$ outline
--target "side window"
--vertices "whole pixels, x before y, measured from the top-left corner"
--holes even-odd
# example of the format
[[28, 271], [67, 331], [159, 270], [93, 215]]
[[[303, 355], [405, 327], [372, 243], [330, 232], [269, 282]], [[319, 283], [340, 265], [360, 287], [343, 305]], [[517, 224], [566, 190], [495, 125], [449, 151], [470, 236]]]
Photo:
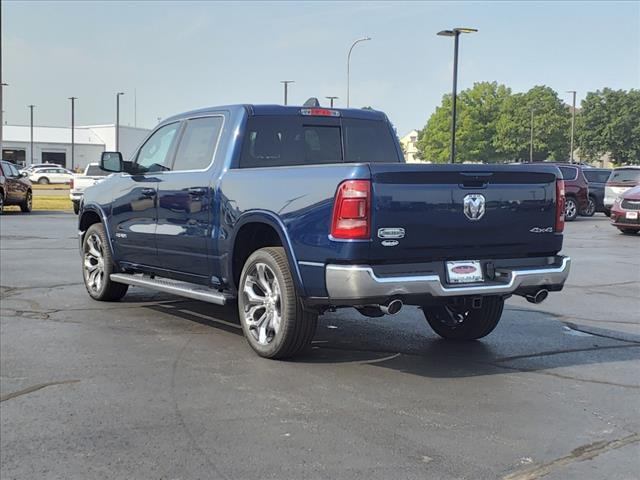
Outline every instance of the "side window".
[[17, 169], [14, 165], [10, 165], [10, 171], [11, 176], [15, 177], [19, 177], [20, 175], [19, 171]]
[[576, 168], [568, 167], [559, 167], [560, 170], [562, 174], [563, 179], [566, 180], [575, 180], [577, 177], [577, 170]]
[[223, 117], [219, 116], [192, 119], [188, 121], [178, 147], [175, 163], [173, 167], [173, 171], [195, 170], [206, 169], [211, 163], [223, 124]]
[[169, 154], [175, 136], [181, 123], [177, 122], [165, 126], [156, 131], [146, 142], [139, 151], [136, 162], [137, 166], [137, 172], [140, 173], [164, 171], [170, 169], [170, 161]]

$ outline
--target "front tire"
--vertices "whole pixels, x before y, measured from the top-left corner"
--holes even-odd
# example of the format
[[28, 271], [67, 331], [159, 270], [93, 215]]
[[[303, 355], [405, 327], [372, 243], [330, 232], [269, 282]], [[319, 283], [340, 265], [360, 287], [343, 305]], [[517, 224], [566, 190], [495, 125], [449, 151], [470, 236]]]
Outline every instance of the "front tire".
[[96, 223], [89, 227], [84, 236], [82, 247], [83, 254], [82, 259], [83, 279], [88, 293], [93, 299], [101, 301], [115, 301], [121, 299], [126, 293], [128, 289], [128, 285], [118, 283], [111, 281], [110, 274], [115, 273], [115, 269], [107, 235], [104, 226], [100, 223]]
[[565, 221], [570, 222], [575, 220], [578, 214], [578, 206], [575, 198], [571, 197], [566, 197], [565, 208]]
[[247, 260], [240, 276], [238, 300], [239, 315], [244, 334], [250, 345], [259, 356], [274, 359], [282, 359], [297, 355], [308, 347], [315, 333], [318, 314], [304, 310], [298, 297], [286, 254], [282, 247], [266, 247], [256, 251]]
[[25, 199], [20, 205], [21, 211], [24, 213], [30, 213], [32, 210], [32, 192], [28, 191]]
[[73, 201], [73, 210], [76, 215], [80, 214], [79, 213], [80, 205], [79, 201]]
[[[484, 337], [493, 331], [500, 321], [504, 306], [504, 299], [500, 297], [484, 297], [480, 308], [459, 309], [449, 306], [423, 307], [423, 312], [427, 321], [436, 334], [447, 340], [466, 341], [475, 340]], [[456, 318], [457, 323], [453, 324], [452, 317]]]
[[607, 217], [610, 217], [611, 215], [611, 209], [607, 209], [605, 208], [603, 212]]

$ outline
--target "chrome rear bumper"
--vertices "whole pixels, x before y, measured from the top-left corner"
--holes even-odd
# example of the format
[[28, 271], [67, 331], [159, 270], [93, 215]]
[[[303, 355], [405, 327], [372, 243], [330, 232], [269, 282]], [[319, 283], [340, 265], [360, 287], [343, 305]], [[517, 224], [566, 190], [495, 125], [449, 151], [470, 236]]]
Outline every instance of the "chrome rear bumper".
[[344, 301], [350, 303], [359, 299], [388, 297], [408, 295], [428, 295], [434, 297], [450, 297], [454, 296], [512, 294], [518, 290], [533, 287], [562, 286], [568, 277], [571, 261], [569, 257], [558, 257], [559, 264], [542, 267], [528, 267], [509, 269], [496, 268], [496, 280], [479, 284], [472, 284], [461, 286], [450, 286], [445, 284], [437, 274], [402, 276], [377, 276], [371, 267], [366, 265], [339, 265], [331, 264], [326, 266], [326, 286], [331, 303]]

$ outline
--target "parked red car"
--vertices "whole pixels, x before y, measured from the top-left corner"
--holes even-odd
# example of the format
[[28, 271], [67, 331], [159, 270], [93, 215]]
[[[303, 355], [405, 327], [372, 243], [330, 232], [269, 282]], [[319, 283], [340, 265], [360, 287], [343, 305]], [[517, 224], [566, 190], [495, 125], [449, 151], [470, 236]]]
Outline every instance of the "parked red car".
[[565, 189], [565, 221], [573, 221], [580, 214], [589, 210], [589, 193], [588, 182], [584, 174], [581, 166], [572, 164], [568, 164], [556, 163], [561, 172], [564, 181]]
[[619, 198], [614, 203], [611, 210], [611, 216], [612, 224], [624, 234], [637, 234], [640, 230], [640, 185], [628, 190]]

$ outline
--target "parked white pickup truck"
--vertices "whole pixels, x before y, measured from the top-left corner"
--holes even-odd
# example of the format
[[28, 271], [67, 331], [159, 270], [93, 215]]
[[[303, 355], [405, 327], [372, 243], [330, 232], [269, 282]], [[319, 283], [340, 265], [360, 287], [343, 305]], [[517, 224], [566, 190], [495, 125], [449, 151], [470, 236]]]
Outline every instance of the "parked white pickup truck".
[[90, 163], [85, 169], [84, 173], [75, 175], [71, 180], [70, 185], [70, 191], [69, 196], [73, 204], [74, 213], [78, 214], [81, 200], [82, 200], [84, 192], [88, 187], [92, 186], [106, 178], [110, 173], [101, 169], [99, 163]]

